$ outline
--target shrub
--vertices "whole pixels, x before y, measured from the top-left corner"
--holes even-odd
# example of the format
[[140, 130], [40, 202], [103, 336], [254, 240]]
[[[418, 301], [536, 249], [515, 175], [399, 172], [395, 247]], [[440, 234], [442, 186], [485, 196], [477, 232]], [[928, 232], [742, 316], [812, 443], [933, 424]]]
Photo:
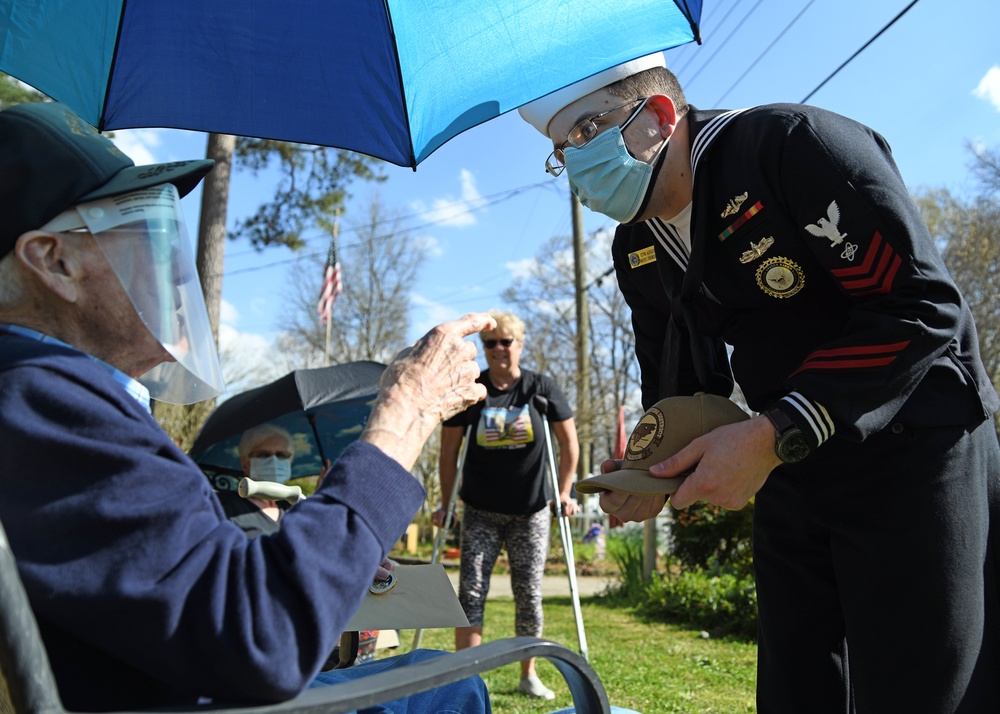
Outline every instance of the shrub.
[[643, 570], [643, 532], [641, 528], [625, 528], [613, 530], [607, 539], [607, 556], [617, 566], [620, 582], [618, 594], [630, 601], [634, 601], [642, 596], [646, 586], [642, 576]]
[[732, 562], [722, 563], [713, 555], [709, 556], [709, 567], [687, 567], [677, 572], [655, 573], [647, 582], [642, 579], [643, 535], [641, 529], [624, 529], [608, 540], [608, 555], [619, 568], [619, 585], [604, 596], [614, 603], [630, 606], [651, 619], [707, 630], [717, 635], [730, 635], [749, 640], [755, 639], [757, 632], [757, 604], [755, 584], [749, 565], [749, 558], [735, 566]]
[[686, 509], [674, 512], [675, 521], [671, 530], [672, 538], [671, 554], [687, 569], [708, 568], [715, 562], [722, 564], [726, 570], [748, 577], [752, 572], [751, 540], [753, 507], [752, 503], [738, 511], [730, 511], [708, 503], [696, 503]]
[[757, 601], [754, 581], [751, 577], [728, 573], [713, 574], [703, 569], [694, 569], [676, 574], [656, 574], [647, 584], [640, 601], [636, 603], [637, 609], [651, 617], [665, 621], [684, 624], [700, 629], [747, 638], [755, 638], [757, 633]]

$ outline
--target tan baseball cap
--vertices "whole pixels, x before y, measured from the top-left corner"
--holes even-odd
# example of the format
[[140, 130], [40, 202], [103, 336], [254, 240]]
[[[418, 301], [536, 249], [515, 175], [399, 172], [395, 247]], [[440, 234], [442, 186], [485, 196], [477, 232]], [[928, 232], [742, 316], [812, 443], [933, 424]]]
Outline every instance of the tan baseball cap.
[[588, 494], [612, 491], [636, 495], [666, 494], [675, 493], [688, 474], [671, 478], [654, 477], [648, 472], [649, 467], [671, 457], [695, 439], [721, 426], [749, 419], [750, 415], [729, 399], [712, 394], [699, 394], [695, 396], [670, 397], [660, 401], [646, 411], [631, 433], [626, 448], [621, 470], [582, 479], [575, 486], [578, 493]]

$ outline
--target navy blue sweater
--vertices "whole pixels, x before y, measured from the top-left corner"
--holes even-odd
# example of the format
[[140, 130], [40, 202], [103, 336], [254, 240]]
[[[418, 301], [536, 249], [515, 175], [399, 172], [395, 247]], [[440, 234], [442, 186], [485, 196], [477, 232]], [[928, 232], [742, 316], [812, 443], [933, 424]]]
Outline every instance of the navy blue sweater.
[[347, 449], [317, 493], [285, 515], [280, 532], [251, 541], [227, 519], [201, 471], [102, 367], [82, 353], [10, 334], [0, 334], [0, 513], [49, 654], [64, 704], [71, 710], [131, 709], [195, 703], [199, 697], [242, 702], [274, 702], [295, 696], [315, 676], [364, 595], [378, 565], [404, 531], [424, 498], [423, 487], [397, 463], [372, 446], [358, 442]]

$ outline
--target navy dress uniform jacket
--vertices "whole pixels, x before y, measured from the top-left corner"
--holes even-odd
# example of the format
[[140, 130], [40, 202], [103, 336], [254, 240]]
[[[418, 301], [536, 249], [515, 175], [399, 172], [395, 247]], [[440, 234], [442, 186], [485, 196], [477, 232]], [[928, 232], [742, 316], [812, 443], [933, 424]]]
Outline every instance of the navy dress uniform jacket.
[[981, 363], [973, 321], [909, 195], [884, 139], [866, 126], [820, 109], [799, 105], [773, 105], [732, 112], [689, 111], [694, 189], [691, 252], [685, 272], [673, 258], [668, 225], [657, 219], [618, 228], [612, 251], [620, 287], [632, 311], [645, 408], [662, 397], [706, 391], [729, 396], [732, 381], [725, 345], [732, 345], [731, 368], [752, 409], [761, 412], [792, 391], [825, 409], [785, 409], [816, 447], [835, 431], [858, 441], [899, 418], [915, 425], [978, 424], [998, 409], [1000, 402]]

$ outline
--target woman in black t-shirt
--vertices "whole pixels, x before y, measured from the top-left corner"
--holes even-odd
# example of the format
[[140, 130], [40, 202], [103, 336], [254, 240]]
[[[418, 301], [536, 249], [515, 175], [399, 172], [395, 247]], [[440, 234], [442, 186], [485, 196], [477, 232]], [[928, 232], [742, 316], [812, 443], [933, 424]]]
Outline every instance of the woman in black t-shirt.
[[[549, 544], [551, 486], [546, 476], [546, 445], [541, 408], [551, 425], [559, 446], [559, 500], [568, 516], [579, 511], [571, 492], [579, 451], [572, 411], [564, 395], [551, 378], [520, 368], [519, 363], [525, 334], [523, 321], [509, 312], [490, 312], [497, 322], [496, 329], [481, 333], [488, 366], [478, 380], [487, 387], [487, 399], [444, 423], [439, 465], [443, 504], [431, 518], [438, 527], [443, 525], [457, 472], [457, 462], [463, 436], [468, 432], [471, 436], [465, 459], [460, 495], [463, 503], [459, 597], [471, 626], [456, 629], [456, 649], [478, 645], [482, 642], [483, 614], [492, 569], [502, 548], [506, 548], [510, 564], [512, 588], [516, 605], [515, 625], [517, 636], [542, 636], [541, 582]], [[517, 689], [530, 696], [553, 699], [554, 693], [542, 684], [535, 673], [534, 658], [521, 662], [522, 677]]]

